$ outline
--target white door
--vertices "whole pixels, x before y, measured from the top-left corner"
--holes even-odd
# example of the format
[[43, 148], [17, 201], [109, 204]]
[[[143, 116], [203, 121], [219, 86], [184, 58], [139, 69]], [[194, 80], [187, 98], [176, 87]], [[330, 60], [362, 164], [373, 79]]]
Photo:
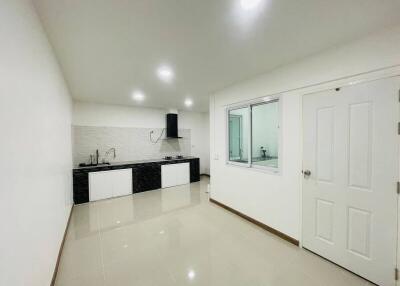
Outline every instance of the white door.
[[178, 164], [172, 164], [162, 165], [161, 168], [162, 188], [165, 188], [179, 185], [188, 184], [190, 183], [190, 167], [189, 163], [180, 163]]
[[310, 171], [310, 175], [304, 174], [303, 183], [303, 246], [316, 253], [379, 285], [395, 285], [394, 270], [396, 266], [397, 212], [397, 200], [396, 187], [399, 175], [399, 142], [397, 132], [399, 104], [398, 94], [400, 86], [400, 78], [392, 78], [345, 87], [338, 91], [326, 91], [304, 96], [303, 103], [303, 170]]
[[133, 193], [132, 174], [132, 169], [123, 169], [121, 170], [115, 170], [113, 176], [113, 197], [124, 196], [129, 195]]
[[112, 173], [111, 171], [102, 171], [98, 172], [93, 172], [89, 173], [89, 201], [95, 201], [110, 198], [113, 196], [113, 192]]
[[121, 196], [128, 195], [133, 193], [132, 188], [132, 169], [122, 169], [120, 170], [116, 170], [93, 172], [89, 173], [89, 200], [92, 201], [100, 200], [115, 197]]
[[190, 182], [190, 168], [189, 163], [179, 163], [181, 164], [176, 164], [177, 171], [176, 172], [177, 179], [176, 180], [176, 185], [180, 185], [189, 184]]
[[167, 164], [161, 166], [161, 170], [162, 188], [164, 188], [171, 187], [176, 185], [176, 170], [175, 164]]

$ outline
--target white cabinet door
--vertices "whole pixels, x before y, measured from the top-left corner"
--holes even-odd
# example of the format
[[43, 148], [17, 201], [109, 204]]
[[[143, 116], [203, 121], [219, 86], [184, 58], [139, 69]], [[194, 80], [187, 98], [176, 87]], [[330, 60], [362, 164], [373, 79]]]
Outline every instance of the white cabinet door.
[[161, 166], [162, 188], [165, 188], [179, 185], [188, 184], [190, 183], [190, 170], [189, 163], [180, 163], [178, 164], [173, 164], [163, 165]]
[[102, 171], [100, 172], [93, 172], [89, 173], [89, 200], [91, 201], [95, 201], [104, 199], [112, 197], [113, 193], [112, 175], [110, 171]]
[[176, 167], [176, 181], [175, 185], [180, 185], [189, 184], [190, 182], [190, 170], [189, 163], [181, 163], [175, 165]]
[[303, 180], [303, 246], [312, 251], [379, 285], [392, 286], [396, 285], [394, 271], [396, 264], [397, 217], [397, 203], [396, 184], [399, 174], [399, 156], [397, 126], [399, 114], [398, 91], [400, 87], [400, 78], [396, 77], [345, 87], [338, 91], [326, 91], [304, 96], [303, 103], [303, 165], [305, 170], [309, 170]]
[[121, 170], [116, 170], [95, 172], [89, 173], [89, 201], [95, 201], [114, 197], [127, 195], [132, 194], [132, 169], [123, 169]]
[[114, 172], [113, 177], [113, 197], [123, 196], [132, 194], [133, 193], [132, 184], [132, 169], [124, 169], [122, 170], [117, 170], [112, 172]]
[[162, 187], [163, 188], [165, 188], [173, 186], [176, 184], [176, 169], [175, 164], [170, 164], [166, 165], [162, 165], [161, 168]]

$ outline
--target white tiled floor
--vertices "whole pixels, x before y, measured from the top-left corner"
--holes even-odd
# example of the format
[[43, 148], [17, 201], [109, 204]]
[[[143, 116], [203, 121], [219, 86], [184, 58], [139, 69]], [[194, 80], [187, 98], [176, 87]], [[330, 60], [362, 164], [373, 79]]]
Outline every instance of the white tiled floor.
[[161, 190], [152, 191], [125, 197], [76, 206], [73, 212], [56, 282], [56, 286], [132, 286], [207, 285], [251, 286], [262, 285], [275, 286], [304, 285], [311, 286], [324, 285], [329, 286], [338, 285], [371, 285], [364, 280], [319, 257], [286, 242], [231, 213], [209, 202], [205, 192], [208, 182], [207, 178], [198, 183]]

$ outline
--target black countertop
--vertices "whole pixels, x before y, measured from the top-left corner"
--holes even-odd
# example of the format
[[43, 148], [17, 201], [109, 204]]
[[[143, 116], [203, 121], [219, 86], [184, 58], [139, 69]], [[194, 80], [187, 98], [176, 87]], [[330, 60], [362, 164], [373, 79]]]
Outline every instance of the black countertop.
[[110, 162], [110, 164], [103, 164], [99, 163], [98, 165], [89, 166], [81, 167], [76, 167], [72, 170], [86, 170], [94, 168], [111, 167], [116, 166], [135, 165], [149, 163], [170, 162], [174, 162], [184, 160], [196, 159], [199, 157], [187, 156], [182, 157], [184, 158], [180, 158], [164, 159], [165, 158], [159, 159], [138, 160], [130, 161], [114, 162]]
[[162, 165], [185, 163], [189, 163], [190, 173], [190, 182], [198, 182], [200, 179], [200, 159], [196, 157], [188, 156], [180, 159], [176, 158], [169, 160], [162, 159], [142, 160], [119, 162], [114, 162], [109, 165], [105, 164], [101, 164], [96, 166], [78, 167], [73, 169], [73, 191], [74, 203], [77, 204], [89, 202], [89, 174], [93, 172], [126, 169], [132, 169], [132, 193], [136, 193], [151, 190], [160, 189], [162, 185]]

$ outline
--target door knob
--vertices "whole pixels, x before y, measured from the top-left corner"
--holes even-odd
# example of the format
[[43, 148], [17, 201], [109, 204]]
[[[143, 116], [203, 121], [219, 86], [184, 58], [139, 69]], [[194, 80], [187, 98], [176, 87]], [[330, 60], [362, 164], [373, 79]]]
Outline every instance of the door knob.
[[310, 170], [306, 170], [303, 172], [304, 176], [305, 177], [309, 177], [311, 175], [311, 171]]

